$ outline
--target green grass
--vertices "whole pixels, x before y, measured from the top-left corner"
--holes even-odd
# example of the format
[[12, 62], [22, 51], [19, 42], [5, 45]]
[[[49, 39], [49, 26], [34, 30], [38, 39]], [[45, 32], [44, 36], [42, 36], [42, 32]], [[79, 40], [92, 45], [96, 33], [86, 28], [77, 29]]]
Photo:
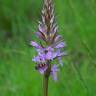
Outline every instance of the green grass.
[[[57, 83], [55, 83], [50, 77], [49, 88], [49, 96], [95, 96], [96, 94], [96, 45], [95, 41], [96, 37], [96, 1], [94, 0], [54, 0], [55, 2], [55, 10], [57, 22], [59, 26], [59, 31], [58, 33], [62, 35], [65, 40], [67, 44], [66, 52], [67, 51], [69, 52], [68, 56], [63, 59], [64, 64], [64, 68], [62, 68], [60, 73], [59, 74], [59, 79]], [[20, 0], [17, 2], [13, 2], [10, 0], [1, 0], [0, 7], [1, 5], [0, 14], [0, 67], [0, 96], [42, 96], [42, 77], [34, 68], [35, 64], [31, 60], [35, 53], [33, 48], [29, 46], [29, 41], [32, 40], [36, 40], [37, 38], [32, 34], [36, 31], [37, 21], [40, 20], [40, 11], [42, 4], [42, 2], [35, 0]], [[9, 33], [9, 37], [7, 36]]]

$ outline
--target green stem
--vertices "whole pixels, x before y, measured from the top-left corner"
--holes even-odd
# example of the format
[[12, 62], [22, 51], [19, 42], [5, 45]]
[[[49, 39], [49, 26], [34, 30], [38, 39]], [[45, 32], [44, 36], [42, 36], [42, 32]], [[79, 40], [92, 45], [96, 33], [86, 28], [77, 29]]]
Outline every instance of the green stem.
[[44, 92], [44, 96], [48, 96], [48, 84], [49, 76], [44, 75], [43, 84]]
[[45, 73], [44, 72], [43, 84], [44, 96], [48, 96], [48, 83], [50, 75], [51, 67], [50, 61], [47, 62], [48, 67]]

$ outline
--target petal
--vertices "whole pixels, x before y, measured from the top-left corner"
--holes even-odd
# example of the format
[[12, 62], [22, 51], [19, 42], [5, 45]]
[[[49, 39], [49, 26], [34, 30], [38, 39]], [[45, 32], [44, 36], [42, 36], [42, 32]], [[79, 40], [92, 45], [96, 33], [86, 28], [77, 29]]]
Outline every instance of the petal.
[[53, 58], [54, 49], [53, 48], [49, 46], [47, 49], [46, 47], [46, 51], [48, 51], [46, 54], [46, 59], [48, 60], [52, 60]]
[[45, 70], [46, 71], [48, 67], [47, 66], [43, 68], [39, 68], [38, 71], [41, 73], [39, 74], [44, 74]]
[[37, 32], [35, 33], [38, 38], [43, 39], [44, 39], [41, 33], [39, 32]]
[[45, 49], [48, 51], [54, 52], [53, 51], [55, 50], [50, 46]]
[[63, 48], [65, 45], [65, 43], [63, 42], [59, 43], [55, 48], [60, 49], [58, 48]]
[[41, 54], [39, 55], [40, 59], [41, 62], [45, 62], [46, 61], [45, 54]]
[[39, 63], [44, 63], [46, 61], [45, 54], [41, 54], [37, 56], [32, 59], [32, 61]]
[[41, 73], [39, 74], [44, 74], [44, 73], [47, 69], [48, 68], [47, 64], [43, 66], [41, 66], [41, 67], [37, 65], [36, 67], [35, 65], [35, 69], [39, 71]]
[[60, 49], [59, 49], [55, 52], [53, 52], [52, 57], [53, 59], [58, 57], [61, 56]]
[[59, 36], [56, 36], [55, 41], [56, 42], [60, 40], [61, 40], [61, 35], [57, 35]]
[[54, 57], [52, 57], [52, 52], [49, 51], [46, 55], [46, 59], [49, 60], [50, 60]]
[[51, 74], [54, 81], [57, 81], [57, 73], [58, 69], [56, 64], [54, 64], [51, 69]]
[[58, 66], [55, 64], [54, 64], [51, 69], [51, 71], [58, 71]]
[[63, 53], [60, 53], [56, 56], [60, 57], [68, 54], [65, 52], [61, 52]]
[[39, 44], [33, 41], [32, 40], [30, 44], [38, 49], [42, 48]]
[[51, 74], [54, 81], [57, 81], [57, 72], [52, 72]]
[[57, 52], [54, 52], [52, 56], [53, 58], [53, 59], [57, 57]]
[[62, 57], [58, 57], [59, 62], [61, 66], [62, 68], [63, 66]]
[[40, 74], [44, 74], [45, 71], [44, 70], [40, 68], [39, 70]]
[[40, 23], [38, 27], [40, 32], [45, 32], [46, 34], [47, 29], [45, 25], [41, 24]]
[[37, 57], [35, 57], [31, 60], [35, 62], [40, 62], [40, 59], [38, 55]]

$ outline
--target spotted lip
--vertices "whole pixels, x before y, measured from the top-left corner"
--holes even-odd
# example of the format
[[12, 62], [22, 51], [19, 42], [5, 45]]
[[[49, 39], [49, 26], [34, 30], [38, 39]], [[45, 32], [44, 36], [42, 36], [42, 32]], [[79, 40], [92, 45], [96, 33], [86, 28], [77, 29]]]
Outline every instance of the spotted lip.
[[40, 70], [38, 69], [43, 68], [47, 65], [45, 64], [37, 64], [35, 67], [36, 70]]

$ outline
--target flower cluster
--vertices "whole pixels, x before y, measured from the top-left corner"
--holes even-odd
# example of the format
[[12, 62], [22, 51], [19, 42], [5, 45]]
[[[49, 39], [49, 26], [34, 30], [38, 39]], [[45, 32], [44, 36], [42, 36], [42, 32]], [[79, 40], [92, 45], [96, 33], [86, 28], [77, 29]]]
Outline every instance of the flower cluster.
[[51, 75], [54, 80], [57, 80], [57, 72], [59, 69], [58, 70], [59, 65], [57, 64], [53, 64], [53, 67], [51, 63], [51, 62], [56, 59], [58, 59], [61, 66], [63, 66], [62, 61], [62, 56], [66, 55], [66, 53], [65, 52], [61, 52], [61, 49], [65, 47], [65, 42], [62, 41], [61, 36], [62, 35], [58, 35], [57, 32], [58, 28], [55, 22], [54, 16], [53, 12], [54, 14], [54, 9], [52, 4], [52, 0], [44, 0], [44, 6], [42, 12], [42, 22], [39, 22], [38, 31], [36, 32], [36, 36], [41, 40], [43, 40], [46, 44], [46, 46], [41, 44], [36, 43], [38, 42], [32, 41], [31, 40], [31, 45], [36, 48], [38, 54], [36, 55], [38, 56], [36, 56], [31, 60], [37, 63], [36, 68], [40, 73], [45, 75], [49, 76]]
[[[38, 55], [31, 60], [35, 62], [38, 64], [44, 64], [44, 66], [42, 66], [42, 65], [38, 67], [39, 72], [42, 74], [45, 74], [43, 73], [47, 70], [48, 66], [47, 62], [50, 61], [50, 62], [54, 60], [54, 59], [58, 59], [62, 67], [62, 65], [63, 65], [61, 61], [62, 60], [61, 57], [67, 54], [64, 52], [60, 52], [60, 49], [64, 47], [66, 45], [62, 42], [61, 42], [55, 46], [54, 47], [50, 46], [46, 47], [46, 48], [33, 41], [31, 41], [31, 45], [35, 47], [37, 51]], [[57, 68], [58, 65], [56, 65], [54, 64], [51, 69], [51, 75], [52, 75], [54, 80], [58, 80], [56, 78], [56, 75], [55, 75], [58, 69]]]

